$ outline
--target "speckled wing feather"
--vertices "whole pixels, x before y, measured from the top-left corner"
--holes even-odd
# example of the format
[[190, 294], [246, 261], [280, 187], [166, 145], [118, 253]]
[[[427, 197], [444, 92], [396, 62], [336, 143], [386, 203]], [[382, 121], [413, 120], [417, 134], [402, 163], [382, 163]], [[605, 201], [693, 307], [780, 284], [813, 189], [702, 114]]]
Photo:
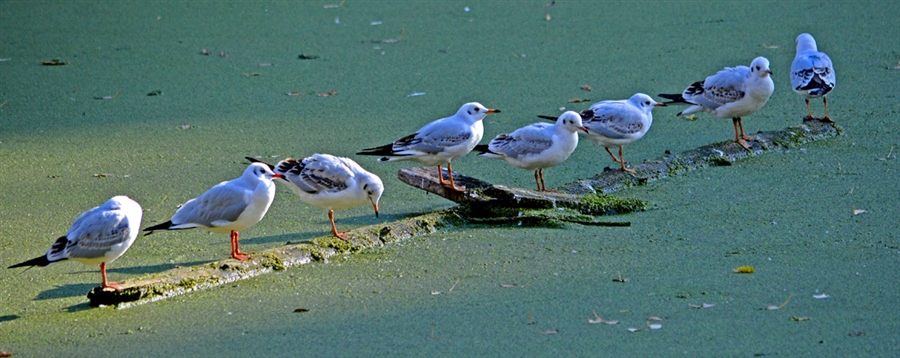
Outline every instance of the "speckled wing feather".
[[315, 154], [302, 160], [290, 159], [285, 160], [276, 165], [275, 172], [284, 175], [286, 180], [292, 183], [298, 188], [306, 193], [313, 194], [321, 192], [337, 192], [346, 189], [348, 186], [347, 182], [355, 175], [343, 161], [336, 157], [328, 155]]
[[792, 64], [791, 73], [791, 79], [792, 87], [796, 90], [803, 90], [808, 91], [810, 97], [818, 97], [825, 96], [834, 88], [836, 79], [832, 63], [830, 59], [826, 54], [816, 51], [803, 51], [797, 56]]
[[554, 125], [546, 123], [535, 123], [519, 129], [509, 134], [501, 134], [494, 138], [489, 144], [490, 151], [496, 153], [509, 157], [514, 158], [540, 153], [546, 150], [552, 146], [552, 134], [545, 129]]
[[693, 104], [697, 104], [710, 109], [715, 109], [723, 105], [737, 101], [743, 98], [745, 94], [742, 87], [745, 79], [750, 71], [749, 67], [743, 66], [739, 66], [734, 68], [725, 68], [714, 75], [701, 82], [696, 82], [687, 88], [682, 95], [686, 101]]
[[643, 130], [644, 124], [642, 121], [643, 114], [639, 112], [633, 107], [626, 103], [621, 101], [603, 101], [594, 104], [589, 112], [589, 117], [583, 117], [583, 125], [591, 132], [595, 132], [612, 139], [624, 139]]
[[102, 257], [113, 246], [127, 241], [130, 233], [128, 218], [124, 213], [103, 210], [98, 207], [81, 214], [72, 225], [65, 236], [58, 239], [52, 246], [49, 252], [48, 259], [52, 262], [72, 258], [91, 258]]

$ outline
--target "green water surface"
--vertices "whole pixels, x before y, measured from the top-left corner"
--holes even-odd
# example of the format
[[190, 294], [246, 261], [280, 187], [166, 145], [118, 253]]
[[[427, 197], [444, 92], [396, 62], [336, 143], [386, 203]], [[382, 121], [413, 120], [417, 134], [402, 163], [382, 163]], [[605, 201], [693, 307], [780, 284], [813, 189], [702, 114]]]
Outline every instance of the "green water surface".
[[[898, 172], [900, 92], [900, 2], [789, 1], [695, 2], [499, 1], [352, 1], [329, 0], [296, 2], [207, 1], [203, 2], [0, 1], [0, 236], [0, 349], [17, 357], [86, 356], [755, 356], [897, 356], [900, 352], [900, 244]], [[473, 225], [124, 310], [88, 307], [85, 294], [99, 283], [98, 269], [67, 261], [29, 270], [4, 268], [44, 253], [80, 213], [118, 194], [127, 195], [144, 205], [144, 227], [168, 219], [179, 205], [219, 182], [240, 176], [246, 155], [276, 160], [319, 152], [351, 157], [386, 180], [378, 219], [367, 206], [337, 212], [338, 228], [347, 229], [390, 221], [454, 205], [396, 181], [396, 171], [412, 163], [381, 163], [353, 152], [389, 142], [474, 100], [503, 112], [485, 118], [485, 136], [490, 138], [566, 109], [581, 110], [598, 100], [627, 98], [636, 93], [674, 93], [726, 66], [747, 65], [756, 55], [769, 58], [777, 90], [763, 109], [743, 120], [747, 132], [776, 130], [799, 123], [807, 108], [788, 83], [796, 35], [809, 31], [835, 62], [838, 85], [829, 97], [830, 113], [846, 135], [742, 161], [733, 166], [704, 169], [618, 193], [652, 202], [651, 210], [613, 218], [633, 223], [630, 227], [533, 228]], [[228, 237], [196, 230], [143, 236], [108, 270], [113, 281], [226, 258]], [[674, 116], [680, 108], [659, 108], [647, 137], [625, 148], [626, 160], [635, 162], [732, 138], [731, 122], [702, 114], [696, 122]], [[242, 250], [262, 250], [328, 234], [327, 215], [281, 188], [265, 220], [241, 233]], [[554, 187], [593, 175], [614, 163], [592, 143], [585, 140], [567, 162], [545, 171], [546, 185]], [[531, 188], [533, 174], [471, 155], [453, 164], [456, 171], [496, 183]], [[731, 273], [743, 264], [755, 267], [753, 275]], [[588, 323], [595, 314], [618, 325]], [[41, 66], [53, 58], [69, 63], [64, 66]], [[821, 101], [813, 101], [814, 114], [822, 115]], [[789, 299], [780, 310], [761, 310]], [[588, 103], [567, 103], [572, 98], [589, 98]]]

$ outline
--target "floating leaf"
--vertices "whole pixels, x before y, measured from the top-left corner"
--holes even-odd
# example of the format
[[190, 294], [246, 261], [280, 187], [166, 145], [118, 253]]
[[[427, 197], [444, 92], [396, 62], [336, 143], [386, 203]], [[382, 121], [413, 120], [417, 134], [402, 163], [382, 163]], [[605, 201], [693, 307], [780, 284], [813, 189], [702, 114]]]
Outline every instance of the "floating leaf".
[[69, 62], [64, 62], [58, 59], [53, 59], [49, 61], [42, 61], [42, 65], [47, 66], [58, 66], [67, 65], [68, 63]]
[[734, 273], [738, 273], [745, 274], [754, 273], [754, 271], [755, 271], [753, 267], [748, 265], [745, 265], [733, 270]]

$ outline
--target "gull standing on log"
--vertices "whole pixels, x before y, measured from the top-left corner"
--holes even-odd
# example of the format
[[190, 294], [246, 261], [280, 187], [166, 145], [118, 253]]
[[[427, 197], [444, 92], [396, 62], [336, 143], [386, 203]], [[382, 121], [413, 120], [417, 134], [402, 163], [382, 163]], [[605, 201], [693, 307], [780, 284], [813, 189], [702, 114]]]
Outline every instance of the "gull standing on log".
[[[479, 143], [483, 136], [483, 127], [482, 120], [486, 115], [501, 112], [495, 109], [489, 109], [477, 102], [465, 103], [453, 116], [433, 121], [416, 132], [383, 146], [365, 149], [355, 154], [366, 155], [382, 156], [379, 161], [415, 160], [424, 165], [438, 167], [438, 177], [441, 185], [449, 185], [449, 188], [459, 192], [466, 191], [455, 186], [451, 162], [469, 153]], [[449, 184], [443, 180], [443, 175], [441, 166], [447, 164], [449, 175]]]
[[247, 167], [241, 177], [218, 184], [196, 198], [188, 201], [178, 209], [169, 221], [144, 229], [147, 235], [157, 231], [178, 230], [199, 228], [216, 233], [231, 233], [231, 257], [240, 260], [248, 260], [247, 253], [239, 252], [239, 232], [249, 228], [259, 222], [263, 218], [273, 201], [276, 189], [272, 179], [283, 177], [275, 173], [266, 165], [261, 163], [254, 163]]
[[[797, 37], [796, 56], [791, 67], [791, 82], [793, 90], [805, 99], [808, 110], [808, 116], [804, 117], [804, 121], [813, 120], [818, 120], [828, 123], [833, 122], [828, 115], [826, 95], [832, 91], [835, 86], [835, 73], [831, 59], [824, 53], [818, 51], [815, 39], [809, 33], [803, 33]], [[821, 118], [814, 117], [811, 112], [810, 99], [819, 97], [823, 99], [825, 116]]]
[[[281, 161], [275, 165], [266, 164], [277, 174], [283, 175], [283, 179], [302, 201], [314, 206], [328, 210], [329, 219], [331, 224], [332, 234], [339, 239], [346, 241], [347, 237], [341, 232], [337, 231], [334, 220], [334, 210], [341, 210], [370, 203], [378, 217], [378, 202], [384, 190], [384, 186], [380, 178], [376, 175], [367, 171], [352, 159], [325, 154], [315, 154], [302, 160], [290, 158]], [[244, 157], [252, 162], [260, 162], [259, 160], [249, 157]]]
[[479, 145], [474, 148], [482, 153], [478, 156], [501, 159], [515, 167], [528, 170], [534, 170], [534, 175], [538, 191], [546, 191], [543, 175], [543, 169], [555, 166], [566, 160], [578, 145], [578, 130], [588, 133], [582, 122], [581, 116], [573, 111], [567, 111], [558, 118], [555, 124], [543, 123], [535, 123], [516, 130], [511, 133], [498, 135], [487, 145]]
[[115, 196], [100, 206], [92, 208], [78, 216], [65, 235], [57, 239], [45, 255], [8, 267], [11, 268], [30, 266], [46, 266], [52, 263], [69, 259], [88, 265], [94, 265], [99, 264], [102, 278], [101, 288], [112, 288], [117, 291], [121, 290], [120, 283], [107, 281], [106, 264], [112, 262], [125, 253], [135, 240], [139, 232], [142, 216], [142, 208], [138, 203], [126, 196]]
[[[621, 164], [621, 170], [632, 174], [637, 173], [632, 169], [626, 168], [626, 163], [623, 156], [623, 147], [640, 139], [647, 133], [652, 124], [652, 110], [656, 107], [667, 105], [655, 101], [649, 95], [638, 93], [626, 100], [612, 100], [602, 101], [594, 104], [587, 110], [582, 111], [581, 115], [584, 126], [588, 131], [587, 137], [606, 150], [615, 162]], [[610, 147], [618, 149], [619, 154], [618, 158], [610, 151]], [[556, 119], [556, 117], [538, 116], [545, 119]]]
[[756, 137], [744, 135], [741, 119], [758, 111], [768, 100], [774, 90], [769, 61], [764, 57], [757, 57], [751, 63], [750, 67], [742, 66], [731, 68], [727, 67], [702, 81], [695, 82], [688, 87], [680, 94], [659, 94], [660, 97], [673, 100], [665, 104], [689, 104], [693, 106], [676, 115], [688, 114], [705, 111], [710, 112], [721, 118], [732, 118], [735, 134], [735, 141], [750, 151], [750, 144], [746, 141], [755, 141]]

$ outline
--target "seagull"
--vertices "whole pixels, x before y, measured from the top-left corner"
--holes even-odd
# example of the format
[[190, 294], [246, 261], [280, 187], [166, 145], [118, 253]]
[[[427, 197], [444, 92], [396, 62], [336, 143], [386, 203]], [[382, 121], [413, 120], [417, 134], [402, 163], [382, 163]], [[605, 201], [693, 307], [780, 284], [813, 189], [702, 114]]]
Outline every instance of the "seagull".
[[366, 155], [383, 156], [379, 161], [415, 160], [424, 165], [438, 167], [438, 177], [441, 185], [448, 185], [443, 179], [441, 165], [447, 164], [449, 175], [449, 187], [454, 190], [460, 192], [466, 191], [455, 186], [451, 162], [469, 153], [479, 143], [483, 136], [483, 127], [482, 120], [486, 115], [501, 112], [496, 109], [489, 109], [477, 102], [471, 102], [463, 105], [455, 115], [434, 121], [426, 125], [416, 132], [383, 146], [365, 149], [356, 155]]
[[[332, 235], [346, 242], [347, 237], [336, 229], [334, 219], [334, 210], [341, 210], [369, 203], [373, 206], [377, 218], [378, 215], [378, 202], [384, 190], [384, 185], [378, 176], [365, 170], [361, 166], [351, 159], [327, 154], [316, 154], [303, 159], [297, 159], [289, 158], [281, 161], [275, 165], [266, 164], [277, 174], [283, 175], [283, 179], [302, 201], [317, 207], [328, 210], [329, 219], [331, 223]], [[251, 157], [244, 157], [252, 162], [265, 163]]]
[[774, 85], [769, 67], [769, 61], [764, 57], [757, 57], [751, 62], [750, 67], [742, 66], [731, 68], [727, 67], [702, 81], [698, 81], [692, 84], [681, 94], [659, 94], [660, 97], [673, 100], [665, 104], [689, 104], [693, 106], [676, 115], [689, 114], [704, 111], [713, 113], [720, 118], [732, 118], [735, 132], [735, 141], [750, 151], [750, 145], [746, 141], [756, 141], [755, 137], [744, 135], [741, 118], [757, 112], [768, 100], [774, 90]]
[[[826, 95], [835, 87], [835, 74], [831, 59], [824, 53], [818, 51], [815, 39], [809, 33], [803, 33], [797, 37], [796, 56], [791, 67], [791, 82], [793, 90], [804, 98], [808, 109], [808, 116], [804, 117], [804, 121], [813, 120], [819, 120], [829, 123], [833, 122], [828, 115]], [[814, 117], [811, 112], [810, 99], [822, 97], [826, 115], [822, 118]]]
[[273, 201], [276, 189], [272, 179], [283, 178], [281, 174], [273, 173], [269, 167], [261, 163], [253, 163], [246, 169], [241, 177], [225, 182], [220, 183], [199, 196], [186, 202], [183, 206], [179, 208], [169, 221], [144, 229], [147, 235], [157, 231], [178, 230], [199, 228], [216, 233], [231, 233], [231, 257], [240, 260], [248, 260], [247, 253], [239, 252], [239, 232], [244, 230], [258, 223], [264, 216]]
[[576, 131], [581, 130], [588, 134], [588, 130], [583, 125], [581, 116], [573, 111], [567, 111], [558, 118], [555, 124], [543, 123], [535, 123], [516, 130], [511, 133], [498, 135], [487, 145], [479, 145], [474, 148], [484, 157], [502, 159], [514, 167], [530, 170], [534, 170], [534, 175], [538, 191], [546, 191], [543, 175], [543, 169], [553, 167], [565, 161], [578, 145], [578, 135]]
[[[623, 146], [641, 139], [647, 132], [652, 124], [652, 108], [667, 105], [655, 101], [648, 95], [641, 93], [637, 93], [627, 100], [612, 100], [602, 101], [594, 104], [587, 110], [581, 112], [584, 126], [588, 131], [587, 137], [606, 150], [615, 162], [621, 164], [621, 170], [633, 174], [637, 173], [632, 169], [626, 168], [623, 153]], [[617, 147], [619, 152], [618, 158], [610, 151], [611, 147]], [[557, 117], [539, 116], [541, 118], [555, 120]]]
[[117, 291], [121, 290], [120, 283], [107, 281], [106, 264], [112, 262], [125, 253], [135, 240], [138, 234], [143, 213], [140, 205], [126, 196], [114, 196], [102, 205], [91, 209], [79, 215], [65, 235], [57, 239], [45, 255], [17, 264], [7, 267], [12, 268], [28, 266], [38, 266], [43, 267], [55, 262], [71, 259], [87, 265], [94, 265], [99, 264], [102, 278], [101, 288], [110, 288]]

